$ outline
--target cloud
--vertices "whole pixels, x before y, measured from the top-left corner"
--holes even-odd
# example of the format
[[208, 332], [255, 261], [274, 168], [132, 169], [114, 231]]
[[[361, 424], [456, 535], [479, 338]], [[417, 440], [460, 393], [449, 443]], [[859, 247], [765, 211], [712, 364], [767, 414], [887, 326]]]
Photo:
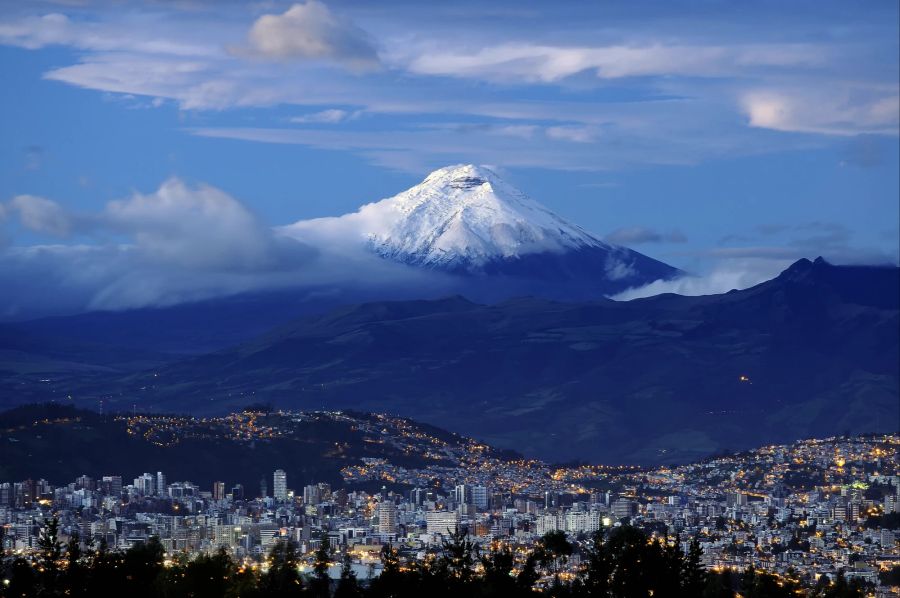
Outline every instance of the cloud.
[[[676, 105], [656, 107], [645, 102], [632, 107], [609, 105], [604, 107], [604, 116], [615, 122], [621, 117], [623, 123], [607, 122], [603, 127], [603, 136], [589, 143], [573, 129], [567, 139], [549, 139], [545, 133], [546, 126], [523, 120], [470, 123], [427, 123], [415, 127], [401, 126], [388, 129], [330, 128], [224, 127], [194, 127], [186, 130], [198, 136], [277, 144], [294, 144], [339, 151], [355, 151], [383, 166], [417, 173], [458, 162], [501, 163], [507, 167], [535, 167], [575, 171], [601, 171], [641, 164], [694, 164], [710, 155], [721, 155], [726, 152], [769, 151], [770, 145], [761, 143], [758, 149], [735, 144], [735, 140], [719, 136], [712, 129], [692, 136], [693, 125], [690, 107]], [[589, 108], [574, 103], [558, 106], [545, 102], [539, 106], [519, 105], [515, 116], [550, 116], [543, 111], [551, 110], [557, 118], [582, 116]], [[715, 110], [711, 108], [703, 118], [709, 123], [717, 118]], [[480, 109], [493, 114], [500, 111], [500, 107], [482, 105]], [[711, 136], [702, 142], [696, 135]], [[590, 125], [589, 130], [601, 127]]]
[[489, 122], [463, 122], [461, 123], [434, 123], [422, 126], [422, 128], [436, 130], [446, 130], [458, 133], [466, 133], [495, 135], [526, 139], [533, 139], [540, 136], [550, 140], [577, 143], [590, 143], [596, 141], [599, 134], [599, 128], [592, 125], [558, 125], [546, 126], [538, 123], [522, 122], [504, 124]]
[[290, 122], [300, 124], [336, 124], [356, 117], [360, 113], [337, 109], [329, 109], [322, 111], [294, 117], [290, 118]]
[[173, 178], [163, 183], [156, 192], [149, 194], [134, 194], [131, 198], [109, 202], [100, 219], [106, 226], [133, 235], [135, 249], [156, 261], [175, 263], [181, 266], [222, 270], [278, 270], [309, 258], [308, 249], [295, 244], [287, 244], [273, 235], [272, 231], [238, 201], [222, 191], [207, 185], [189, 186], [179, 179]]
[[667, 232], [658, 231], [654, 229], [643, 227], [629, 227], [617, 229], [609, 234], [603, 239], [611, 243], [628, 246], [633, 245], [651, 243], [686, 243], [687, 237], [679, 231], [675, 230]]
[[54, 200], [32, 195], [18, 195], [8, 203], [7, 209], [17, 216], [24, 227], [34, 232], [60, 238], [68, 237], [74, 233], [92, 236], [102, 241], [111, 236], [129, 238], [127, 245], [135, 255], [158, 264], [170, 264], [191, 269], [234, 270], [278, 270], [294, 262], [302, 262], [310, 256], [311, 249], [277, 236], [240, 202], [219, 189], [203, 184], [192, 186], [177, 178], [169, 178], [155, 192], [147, 194], [135, 193], [131, 197], [110, 202], [98, 213], [72, 213]]
[[454, 123], [429, 123], [421, 126], [420, 128], [427, 131], [445, 131], [449, 133], [470, 136], [478, 136], [483, 135], [515, 138], [520, 139], [533, 139], [543, 131], [544, 127], [535, 124], [525, 123], [506, 124], [486, 122], [456, 122]]
[[64, 14], [52, 13], [39, 17], [31, 17], [17, 22], [0, 24], [0, 40], [5, 44], [18, 46], [29, 49], [37, 49], [52, 44], [73, 43], [74, 37], [69, 19]]
[[704, 295], [724, 293], [734, 289], [745, 289], [775, 277], [794, 262], [804, 257], [810, 259], [821, 256], [831, 263], [843, 265], [897, 265], [899, 257], [888, 255], [878, 250], [845, 246], [826, 249], [810, 244], [799, 243], [792, 246], [755, 246], [710, 249], [708, 255], [715, 260], [712, 269], [704, 275], [689, 275], [670, 281], [657, 281], [641, 287], [626, 290], [612, 298], [618, 301], [652, 296], [662, 293], [674, 293], [682, 295]]
[[232, 79], [219, 76], [214, 63], [202, 60], [189, 60], [133, 54], [114, 53], [90, 57], [77, 64], [51, 70], [43, 75], [46, 79], [64, 82], [80, 87], [116, 93], [177, 99], [183, 109], [221, 109], [253, 103], [263, 103], [263, 96], [246, 91]]
[[794, 262], [802, 258], [814, 259], [821, 256], [831, 263], [843, 265], [897, 265], [900, 261], [900, 248], [892, 254], [875, 247], [854, 245], [852, 232], [841, 223], [815, 221], [796, 225], [769, 224], [757, 226], [750, 233], [727, 235], [720, 242], [731, 243], [741, 242], [746, 244], [710, 248], [690, 255], [712, 264], [710, 269], [702, 275], [689, 275], [672, 281], [656, 281], [646, 286], [627, 290], [613, 298], [625, 300], [665, 293], [675, 293], [685, 295], [699, 295], [723, 293], [733, 289], [743, 289], [773, 278]]
[[[161, 28], [149, 27], [152, 19], [140, 26], [130, 23], [74, 21], [62, 13], [50, 13], [42, 16], [30, 16], [14, 21], [0, 22], [0, 43], [31, 49], [38, 49], [53, 45], [65, 45], [93, 51], [124, 51], [160, 55], [187, 56], [212, 56], [221, 52], [214, 45], [182, 40], [156, 35]], [[164, 30], [176, 29], [167, 24]]]
[[[570, 12], [531, 10], [501, 23], [482, 8], [451, 9], [429, 3], [373, 10], [363, 3], [343, 4], [340, 15], [318, 0], [290, 5], [263, 3], [224, 15], [207, 7], [187, 13], [179, 3], [153, 3], [153, 9], [99, 5], [63, 13], [0, 18], [0, 42], [35, 49], [57, 44], [77, 50], [61, 54], [44, 78], [111, 94], [121, 94], [144, 106], [175, 105], [184, 110], [221, 111], [205, 121], [216, 128], [216, 135], [283, 143], [285, 137], [259, 130], [285, 123], [284, 110], [307, 105], [291, 121], [299, 125], [349, 124], [362, 111], [374, 127], [346, 126], [357, 139], [317, 137], [310, 145], [357, 153], [380, 166], [419, 171], [453, 161], [503, 162], [509, 166], [601, 170], [651, 164], [696, 164], [708, 159], [826, 146], [823, 135], [896, 134], [897, 91], [894, 31], [864, 29], [897, 10], [883, 7], [852, 22], [841, 39], [820, 36], [820, 21], [772, 30], [747, 20], [738, 24], [731, 9], [693, 14], [674, 29], [664, 18], [647, 22], [641, 10], [625, 10], [615, 16], [586, 5]], [[431, 131], [412, 133], [408, 129], [471, 119], [480, 123], [459, 125], [448, 145]], [[225, 111], [245, 107], [272, 108], [254, 115], [256, 130], [238, 130], [247, 120], [231, 118]], [[798, 15], [778, 7], [760, 11], [759, 20]], [[770, 130], [819, 134], [771, 136]], [[26, 15], [37, 9], [23, 5], [16, 12]]]
[[597, 128], [586, 126], [552, 126], [546, 128], [545, 133], [549, 139], [561, 140], [580, 143], [589, 143], [595, 141], [598, 134]]
[[205, 184], [192, 185], [173, 177], [149, 193], [138, 193], [108, 203], [100, 212], [70, 212], [52, 200], [23, 194], [0, 206], [0, 224], [6, 212], [37, 233], [61, 237], [79, 235], [91, 240], [86, 243], [0, 247], [0, 317], [21, 317], [90, 309], [119, 309], [168, 305], [250, 291], [295, 288], [351, 292], [355, 289], [387, 288], [391, 293], [403, 293], [406, 289], [443, 288], [446, 276], [423, 272], [376, 257], [347, 236], [347, 230], [324, 227], [314, 235], [292, 235], [281, 229], [273, 230], [238, 200], [219, 189]]
[[875, 247], [861, 247], [854, 243], [852, 231], [842, 223], [814, 221], [805, 223], [788, 225], [782, 224], [766, 224], [758, 225], [749, 233], [727, 235], [720, 240], [720, 244], [726, 245], [736, 243], [741, 245], [722, 246], [709, 250], [708, 255], [715, 258], [755, 258], [793, 261], [804, 257], [811, 258], [821, 256], [835, 264], [887, 264], [900, 262], [900, 254], [896, 253], [892, 254]]
[[359, 69], [370, 69], [380, 66], [378, 54], [369, 35], [348, 19], [336, 15], [324, 4], [316, 0], [309, 0], [303, 4], [295, 4], [282, 14], [269, 14], [259, 17], [251, 28], [248, 37], [251, 52], [256, 56], [272, 59], [296, 59], [331, 60]]
[[218, 189], [203, 184], [191, 186], [176, 178], [165, 181], [156, 191], [110, 202], [98, 213], [72, 213], [50, 199], [29, 195], [16, 196], [6, 206], [31, 231], [63, 238], [75, 233], [95, 238], [93, 244], [10, 247], [0, 257], [4, 275], [0, 277], [13, 289], [6, 305], [0, 305], [0, 311], [27, 309], [31, 290], [52, 287], [58, 303], [80, 308], [112, 308], [164, 304], [286, 283], [286, 279], [307, 267], [316, 259], [318, 251], [295, 240], [277, 235], [237, 200]]
[[23, 226], [33, 231], [61, 237], [69, 235], [73, 228], [73, 219], [58, 203], [42, 197], [30, 195], [20, 195], [13, 198], [9, 203], [8, 210], [17, 213]]
[[775, 277], [795, 260], [788, 259], [733, 258], [720, 261], [709, 273], [702, 276], [687, 275], [677, 279], [668, 281], [659, 280], [644, 286], [627, 290], [613, 297], [614, 300], [628, 300], [652, 296], [664, 293], [671, 293], [694, 296], [724, 293], [734, 289], [745, 289]]
[[832, 85], [813, 88], [762, 89], [745, 92], [739, 100], [751, 126], [781, 131], [846, 136], [869, 134], [881, 134], [896, 135], [900, 130], [900, 98], [896, 86], [865, 86], [836, 83]]
[[730, 46], [677, 45], [655, 44], [640, 46], [617, 45], [594, 47], [577, 47], [515, 43], [484, 46], [474, 51], [441, 48], [432, 50], [424, 49], [408, 58], [407, 68], [413, 73], [484, 79], [491, 81], [508, 81], [553, 83], [585, 71], [591, 71], [600, 79], [654, 76], [697, 76], [706, 77], [732, 75], [738, 71], [764, 67], [771, 68], [820, 65], [826, 58], [827, 50], [804, 44], [785, 44]]

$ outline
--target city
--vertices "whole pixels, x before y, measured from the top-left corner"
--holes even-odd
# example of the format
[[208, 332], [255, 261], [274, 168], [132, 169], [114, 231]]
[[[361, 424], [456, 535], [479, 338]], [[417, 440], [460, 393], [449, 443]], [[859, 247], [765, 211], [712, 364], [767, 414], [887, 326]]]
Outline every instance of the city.
[[[585, 566], [579, 552], [597, 531], [631, 525], [669, 544], [677, 538], [686, 552], [694, 539], [702, 550], [701, 564], [709, 571], [743, 571], [749, 568], [814, 586], [821, 578], [858, 580], [876, 596], [896, 596], [900, 589], [886, 585], [900, 573], [900, 435], [875, 435], [807, 440], [721, 456], [690, 465], [654, 467], [573, 465], [559, 466], [503, 455], [471, 439], [449, 442], [402, 419], [381, 414], [365, 418], [340, 412], [243, 414], [211, 419], [147, 415], [121, 416], [130, 431], [156, 443], [178, 443], [202, 430], [219, 430], [247, 442], [291, 434], [288, 422], [313, 418], [353, 422], [368, 443], [385, 443], [405, 453], [424, 446], [421, 466], [400, 466], [385, 458], [364, 457], [341, 470], [343, 483], [331, 484], [312, 479], [292, 479], [282, 468], [260, 473], [260, 485], [252, 488], [223, 479], [205, 487], [187, 480], [169, 480], [164, 472], [88, 472], [70, 481], [25, 480], [0, 482], [0, 540], [6, 558], [36, 558], [45, 521], [57, 518], [60, 536], [123, 551], [158, 537], [167, 560], [211, 554], [222, 547], [244, 566], [266, 568], [267, 556], [278, 543], [292, 541], [301, 555], [299, 571], [309, 573], [323, 541], [332, 549], [329, 574], [337, 580], [346, 559], [359, 580], [370, 580], [382, 573], [382, 547], [390, 545], [404, 562], [423, 561], [460, 529], [479, 547], [510, 546], [520, 564], [546, 535], [561, 531], [576, 549], [562, 572], [574, 576]], [[553, 578], [541, 578], [536, 587], [547, 587]]]

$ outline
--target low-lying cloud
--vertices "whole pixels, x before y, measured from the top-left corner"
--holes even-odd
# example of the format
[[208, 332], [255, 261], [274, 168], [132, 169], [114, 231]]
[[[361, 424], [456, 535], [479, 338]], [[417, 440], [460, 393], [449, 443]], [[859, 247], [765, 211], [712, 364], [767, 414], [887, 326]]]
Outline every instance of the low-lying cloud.
[[0, 249], [0, 288], [5, 289], [0, 302], [0, 318], [14, 318], [97, 309], [122, 309], [169, 305], [244, 292], [290, 288], [329, 288], [352, 289], [370, 286], [441, 285], [440, 277], [388, 262], [364, 251], [361, 244], [347, 243], [341, 231], [325, 228], [313, 238], [303, 240], [267, 226], [242, 203], [218, 188], [202, 184], [192, 185], [173, 177], [151, 193], [140, 193], [108, 203], [100, 212], [72, 212], [48, 198], [22, 195], [0, 205], [0, 224], [17, 221], [21, 227], [45, 237], [62, 241]]
[[745, 289], [771, 279], [776, 276], [795, 260], [788, 259], [750, 258], [721, 259], [711, 271], [703, 275], [687, 275], [674, 280], [659, 280], [644, 286], [626, 290], [611, 298], [618, 300], [628, 300], [652, 296], [664, 293], [672, 293], [692, 296], [724, 293], [734, 289]]
[[73, 228], [72, 218], [57, 202], [38, 196], [24, 194], [14, 197], [9, 203], [7, 208], [9, 212], [17, 214], [23, 226], [35, 232], [48, 234], [53, 236], [62, 237], [67, 236]]
[[723, 293], [735, 289], [744, 289], [773, 278], [793, 263], [802, 258], [812, 259], [821, 256], [831, 263], [841, 265], [897, 265], [900, 261], [898, 253], [891, 254], [874, 247], [857, 246], [849, 229], [841, 223], [813, 221], [808, 223], [788, 225], [780, 224], [759, 225], [746, 233], [727, 235], [720, 240], [720, 246], [696, 253], [692, 256], [711, 263], [712, 267], [704, 273], [689, 275], [671, 281], [657, 281], [641, 287], [626, 290], [613, 298], [620, 301], [656, 295], [662, 293], [674, 293], [684, 295], [702, 295]]

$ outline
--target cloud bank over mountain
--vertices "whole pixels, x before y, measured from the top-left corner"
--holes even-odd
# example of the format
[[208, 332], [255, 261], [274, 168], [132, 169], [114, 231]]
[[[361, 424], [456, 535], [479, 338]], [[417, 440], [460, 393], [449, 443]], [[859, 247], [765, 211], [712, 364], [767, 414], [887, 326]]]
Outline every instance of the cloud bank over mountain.
[[439, 283], [439, 276], [387, 262], [327, 231], [317, 237], [315, 247], [265, 226], [244, 204], [220, 190], [205, 184], [191, 185], [174, 177], [164, 182], [156, 191], [109, 202], [102, 211], [93, 213], [69, 212], [58, 203], [42, 197], [21, 195], [2, 205], [9, 225], [15, 220], [25, 229], [53, 238], [56, 242], [0, 249], [0, 286], [6, 289], [0, 309], [0, 317], [97, 309], [121, 309], [167, 305], [244, 292], [296, 287], [331, 287], [354, 288], [360, 285], [429, 285]]

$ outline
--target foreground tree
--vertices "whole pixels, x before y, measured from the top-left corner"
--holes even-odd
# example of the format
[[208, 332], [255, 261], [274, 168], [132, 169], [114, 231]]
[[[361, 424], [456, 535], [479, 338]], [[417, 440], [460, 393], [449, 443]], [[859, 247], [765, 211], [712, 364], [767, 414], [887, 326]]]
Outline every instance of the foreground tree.
[[514, 557], [508, 546], [501, 546], [492, 550], [481, 558], [481, 562], [483, 570], [482, 587], [483, 593], [488, 596], [515, 596], [520, 593], [515, 579], [512, 575], [514, 563]]
[[136, 544], [125, 552], [122, 566], [128, 592], [131, 597], [154, 597], [157, 592], [156, 580], [163, 571], [164, 549], [157, 536], [152, 536], [147, 541]]
[[263, 595], [275, 598], [288, 598], [303, 595], [303, 584], [298, 569], [299, 562], [297, 556], [295, 543], [290, 540], [283, 540], [276, 543], [271, 550], [269, 556], [269, 570], [260, 578], [259, 587]]
[[[163, 547], [156, 537], [123, 551], [109, 551], [102, 540], [96, 550], [73, 535], [63, 551], [58, 535], [58, 522], [46, 520], [33, 561], [18, 557], [0, 561], [0, 598], [24, 598], [50, 596], [126, 596], [130, 598], [259, 598], [264, 597], [357, 598], [459, 598], [533, 598], [537, 593], [555, 598], [732, 598], [863, 598], [865, 590], [858, 580], [848, 580], [841, 572], [832, 579], [822, 577], [814, 589], [806, 592], [800, 579], [790, 570], [778, 576], [749, 568], [740, 574], [703, 571], [700, 544], [694, 540], [686, 549], [675, 539], [651, 536], [629, 525], [596, 533], [590, 540], [574, 546], [563, 533], [547, 534], [521, 561], [508, 546], [495, 546], [483, 555], [467, 533], [457, 530], [449, 535], [439, 550], [404, 564], [397, 550], [386, 544], [381, 551], [383, 573], [365, 584], [355, 577], [349, 555], [343, 554], [340, 581], [332, 585], [328, 572], [332, 551], [325, 537], [315, 555], [312, 578], [306, 591], [298, 567], [300, 563], [295, 543], [281, 540], [272, 547], [265, 573], [238, 566], [224, 549], [191, 559], [185, 554], [175, 556], [169, 566], [163, 567]], [[582, 562], [577, 570], [565, 566], [577, 548]]]
[[406, 576], [401, 569], [398, 552], [389, 544], [385, 544], [382, 548], [380, 555], [382, 566], [382, 570], [381, 575], [371, 581], [367, 594], [375, 598], [399, 598], [404, 595], [403, 591], [405, 578]]
[[773, 575], [749, 568], [741, 575], [740, 586], [740, 594], [746, 598], [788, 598], [803, 594], [799, 584], [791, 580], [780, 578]]
[[38, 538], [39, 560], [39, 575], [40, 583], [39, 594], [47, 596], [54, 596], [63, 593], [60, 584], [60, 562], [62, 551], [62, 545], [58, 538], [59, 520], [55, 517], [51, 519], [45, 519]]
[[233, 561], [224, 548], [220, 548], [212, 555], [199, 555], [194, 559], [170, 568], [163, 575], [163, 579], [156, 585], [167, 598], [219, 598], [226, 595], [234, 583], [234, 578], [237, 568]]
[[456, 589], [465, 589], [473, 580], [475, 576], [475, 566], [478, 556], [478, 549], [476, 544], [470, 540], [467, 531], [462, 531], [457, 527], [442, 544], [443, 553], [440, 560], [439, 566], [446, 576], [451, 586]]
[[865, 595], [863, 584], [857, 579], [849, 581], [846, 578], [843, 570], [840, 570], [833, 581], [829, 580], [826, 576], [822, 576], [811, 594], [811, 598], [863, 598]]
[[313, 567], [313, 577], [310, 582], [309, 589], [309, 595], [315, 598], [329, 598], [330, 594], [330, 579], [328, 572], [330, 561], [330, 547], [328, 535], [322, 534], [320, 546], [315, 555], [315, 559]]
[[343, 558], [340, 577], [334, 594], [334, 598], [361, 598], [363, 594], [358, 582], [356, 575], [352, 569], [352, 563], [349, 554], [345, 554]]

